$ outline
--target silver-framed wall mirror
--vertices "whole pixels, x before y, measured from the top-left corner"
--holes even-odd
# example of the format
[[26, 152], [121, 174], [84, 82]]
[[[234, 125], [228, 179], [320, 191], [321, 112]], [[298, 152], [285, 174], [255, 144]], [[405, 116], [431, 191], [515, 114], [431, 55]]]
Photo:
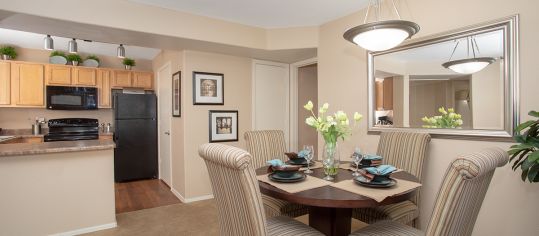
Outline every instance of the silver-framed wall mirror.
[[518, 15], [413, 40], [396, 48], [386, 51], [368, 53], [369, 122], [368, 129], [370, 133], [391, 130], [402, 130], [428, 132], [435, 137], [450, 138], [462, 138], [508, 140], [513, 136], [513, 131], [519, 121], [519, 95], [518, 34]]

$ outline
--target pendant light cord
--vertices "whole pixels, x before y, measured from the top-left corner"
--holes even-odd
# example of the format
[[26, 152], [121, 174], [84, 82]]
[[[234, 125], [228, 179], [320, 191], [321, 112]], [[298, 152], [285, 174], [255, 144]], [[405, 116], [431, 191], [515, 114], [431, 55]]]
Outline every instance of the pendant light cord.
[[452, 61], [451, 60], [453, 56], [456, 51], [457, 48], [460, 43], [460, 41], [455, 40], [456, 42], [455, 47], [454, 47], [451, 55], [448, 61]]
[[[363, 24], [366, 24], [368, 20], [369, 14], [371, 10], [372, 6], [376, 8], [376, 21], [380, 21], [381, 17], [381, 11], [382, 5], [384, 0], [371, 0], [366, 12], [365, 15]], [[394, 10], [399, 20], [401, 20], [401, 16], [395, 3], [395, 0], [391, 0], [391, 3]]]

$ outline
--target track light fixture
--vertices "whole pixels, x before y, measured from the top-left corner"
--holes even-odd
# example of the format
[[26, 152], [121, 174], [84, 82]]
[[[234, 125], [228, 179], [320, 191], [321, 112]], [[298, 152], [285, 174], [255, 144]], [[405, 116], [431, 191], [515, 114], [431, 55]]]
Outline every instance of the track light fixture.
[[120, 44], [120, 45], [117, 49], [117, 57], [120, 58], [125, 58], [125, 49], [123, 45], [124, 44]]
[[54, 48], [54, 44], [53, 40], [50, 35], [47, 35], [44, 39], [44, 49], [47, 50], [53, 50]]
[[72, 54], [74, 54], [78, 53], [77, 43], [75, 38], [73, 38], [70, 42], [69, 40], [68, 47], [68, 52]]

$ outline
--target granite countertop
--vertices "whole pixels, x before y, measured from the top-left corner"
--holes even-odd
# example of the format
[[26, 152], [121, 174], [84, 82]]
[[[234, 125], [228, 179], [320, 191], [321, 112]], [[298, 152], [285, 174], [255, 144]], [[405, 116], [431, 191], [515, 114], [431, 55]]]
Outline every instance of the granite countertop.
[[74, 152], [84, 151], [101, 150], [111, 149], [115, 148], [115, 143], [111, 140], [83, 140], [79, 141], [62, 141], [54, 142], [32, 143], [4, 144], [0, 144], [0, 158], [3, 157], [24, 155], [47, 154], [51, 153]]
[[[0, 132], [0, 136], [7, 136], [26, 137], [44, 137], [44, 135], [48, 133], [48, 128], [42, 128], [42, 133], [40, 134], [35, 135], [33, 134], [31, 129], [4, 129]], [[102, 136], [109, 136], [113, 135], [113, 132], [109, 132], [107, 133], [99, 131], [99, 135]]]

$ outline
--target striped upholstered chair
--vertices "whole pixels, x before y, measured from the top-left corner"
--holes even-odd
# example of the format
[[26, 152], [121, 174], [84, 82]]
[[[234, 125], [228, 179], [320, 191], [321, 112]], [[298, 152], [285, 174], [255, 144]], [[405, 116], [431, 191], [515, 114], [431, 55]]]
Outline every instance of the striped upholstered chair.
[[[429, 134], [425, 133], [399, 132], [382, 132], [379, 143], [377, 154], [384, 157], [383, 162], [404, 170], [414, 175], [423, 183], [422, 172], [423, 165], [426, 155], [428, 145], [431, 139]], [[414, 225], [415, 220], [419, 215], [419, 207], [418, 209], [420, 195], [419, 191], [411, 200], [375, 208], [362, 208], [353, 210], [353, 217], [359, 220], [370, 224], [382, 220], [390, 220], [397, 221], [401, 223]]]
[[277, 235], [298, 235], [302, 236], [313, 235], [323, 235], [306, 225], [293, 219], [283, 216], [279, 216], [271, 218], [266, 221], [261, 196], [253, 167], [251, 165], [251, 157], [249, 153], [241, 149], [234, 147], [221, 144], [206, 144], [199, 147], [199, 154], [205, 161], [211, 181], [214, 196], [217, 204], [219, 219], [220, 235], [233, 236], [254, 236]]
[[[255, 169], [266, 165], [266, 161], [278, 158], [284, 161], [288, 158], [285, 156], [286, 148], [284, 132], [280, 130], [260, 130], [258, 131], [247, 131], [244, 136], [247, 144], [247, 151], [253, 156], [252, 165]], [[262, 198], [267, 218], [270, 217], [282, 215], [292, 217], [297, 217], [308, 213], [308, 208], [302, 205], [289, 202], [264, 195], [262, 195]]]
[[468, 236], [472, 234], [475, 222], [496, 167], [500, 167], [506, 164], [508, 160], [508, 154], [504, 151], [498, 148], [493, 148], [460, 157], [453, 161], [446, 171], [442, 184], [438, 193], [430, 220], [425, 233], [409, 226], [393, 221], [382, 221], [372, 224], [353, 233], [352, 236], [368, 236], [381, 235], [404, 236], [416, 235], [437, 236]]

